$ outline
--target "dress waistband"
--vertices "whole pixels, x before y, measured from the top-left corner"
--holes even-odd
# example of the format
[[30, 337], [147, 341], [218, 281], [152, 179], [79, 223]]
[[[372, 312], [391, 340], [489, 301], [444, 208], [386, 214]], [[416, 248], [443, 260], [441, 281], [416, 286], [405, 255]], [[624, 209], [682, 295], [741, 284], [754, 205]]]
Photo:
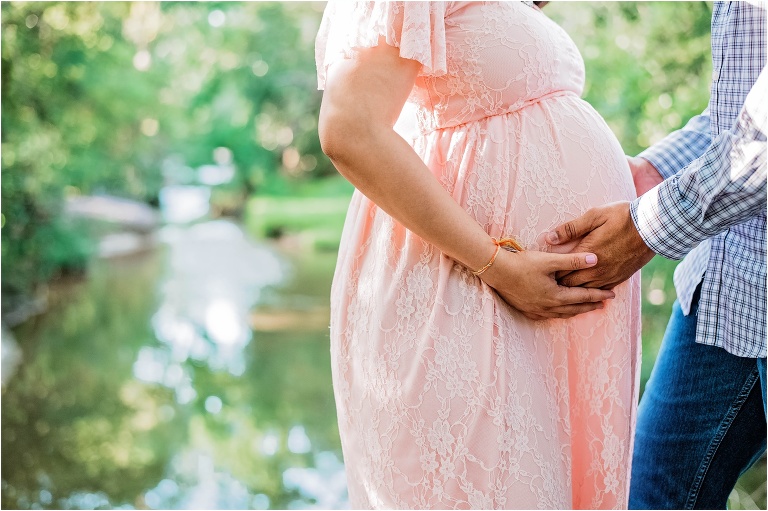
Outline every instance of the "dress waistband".
[[425, 131], [421, 131], [421, 135], [425, 135], [442, 130], [456, 128], [470, 123], [482, 121], [490, 118], [514, 113], [524, 109], [530, 106], [552, 98], [570, 96], [580, 98], [575, 92], [567, 90], [561, 90], [548, 93], [538, 97], [522, 101], [517, 102], [510, 106], [507, 110], [500, 112], [455, 124], [433, 128]]

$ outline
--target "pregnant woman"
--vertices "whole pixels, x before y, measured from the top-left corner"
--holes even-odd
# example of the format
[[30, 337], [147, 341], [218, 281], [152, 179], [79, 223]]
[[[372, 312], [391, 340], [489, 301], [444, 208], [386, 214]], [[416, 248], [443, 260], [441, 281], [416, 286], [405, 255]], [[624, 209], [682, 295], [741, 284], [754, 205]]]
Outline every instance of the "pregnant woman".
[[[334, 390], [352, 508], [626, 508], [639, 370], [639, 282], [637, 276], [611, 291], [559, 287], [553, 273], [594, 264], [594, 254], [547, 254], [546, 232], [599, 204], [634, 198], [634, 186], [623, 151], [603, 119], [581, 98], [584, 64], [571, 38], [530, 2], [333, 2], [328, 5], [317, 38], [316, 54], [320, 88], [325, 89], [319, 127], [322, 146], [340, 172], [356, 186], [345, 224], [332, 291], [331, 342]], [[502, 238], [515, 238], [524, 250], [516, 252], [498, 249]], [[412, 123], [411, 134], [400, 128]]]

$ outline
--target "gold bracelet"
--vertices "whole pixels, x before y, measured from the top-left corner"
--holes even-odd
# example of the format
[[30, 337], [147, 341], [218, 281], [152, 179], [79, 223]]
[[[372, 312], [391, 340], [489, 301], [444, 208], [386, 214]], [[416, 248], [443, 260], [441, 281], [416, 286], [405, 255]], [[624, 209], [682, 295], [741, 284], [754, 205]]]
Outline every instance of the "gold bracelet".
[[499, 239], [492, 237], [492, 242], [496, 245], [496, 249], [493, 255], [487, 264], [478, 270], [472, 271], [475, 276], [479, 276], [491, 267], [494, 263], [498, 255], [499, 251], [502, 247], [509, 251], [514, 252], [524, 251], [522, 247], [517, 241], [512, 238], [505, 238]]
[[[493, 255], [487, 264], [480, 269], [472, 272], [475, 276], [478, 276], [485, 272], [488, 268], [490, 268], [495, 261], [496, 258], [500, 250], [501, 246], [497, 244], [496, 243], [496, 248], [494, 253]], [[495, 240], [494, 238], [494, 242], [495, 244]]]

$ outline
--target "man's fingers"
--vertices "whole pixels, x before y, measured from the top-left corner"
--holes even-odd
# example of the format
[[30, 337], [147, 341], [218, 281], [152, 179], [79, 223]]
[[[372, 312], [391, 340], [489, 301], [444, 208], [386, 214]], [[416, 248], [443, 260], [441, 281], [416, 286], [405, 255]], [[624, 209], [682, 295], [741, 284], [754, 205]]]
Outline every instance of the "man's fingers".
[[594, 222], [596, 215], [595, 210], [589, 210], [582, 216], [560, 225], [552, 231], [547, 234], [546, 239], [549, 244], [553, 245], [557, 245], [578, 239], [586, 235], [594, 229]]
[[558, 300], [561, 304], [560, 306], [576, 304], [582, 304], [594, 302], [601, 302], [604, 300], [615, 298], [615, 293], [610, 290], [606, 290], [595, 288], [569, 287], [561, 287], [559, 293]]
[[559, 271], [574, 271], [592, 267], [597, 264], [597, 256], [592, 253], [553, 254], [550, 254], [549, 262], [550, 266], [549, 269], [551, 273], [555, 273]]
[[558, 279], [558, 283], [562, 286], [571, 287], [577, 287], [579, 286], [584, 287], [585, 284], [596, 279], [597, 277], [591, 270], [580, 271], [572, 272], [565, 276]]
[[562, 277], [556, 276], [557, 281], [561, 286], [572, 287], [601, 288], [613, 288], [616, 284], [612, 282], [611, 278], [606, 275], [605, 267], [596, 267], [586, 269], [579, 271], [572, 272]]

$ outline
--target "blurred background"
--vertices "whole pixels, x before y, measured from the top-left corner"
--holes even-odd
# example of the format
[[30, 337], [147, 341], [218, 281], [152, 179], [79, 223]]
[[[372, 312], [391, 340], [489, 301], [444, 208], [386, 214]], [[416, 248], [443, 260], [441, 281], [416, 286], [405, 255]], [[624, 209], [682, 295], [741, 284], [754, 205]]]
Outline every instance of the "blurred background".
[[[352, 190], [321, 153], [316, 128], [321, 95], [316, 89], [313, 42], [325, 4], [303, 2], [43, 3], [2, 2], [2, 508], [166, 508], [338, 508], [346, 506], [346, 491], [330, 377], [328, 339], [329, 289], [344, 216]], [[635, 154], [706, 107], [710, 72], [710, 3], [569, 3], [552, 2], [544, 10], [570, 33], [584, 54], [587, 70], [586, 97], [608, 121], [628, 154]], [[673, 300], [672, 261], [656, 258], [643, 272], [643, 384], [650, 373]], [[729, 501], [732, 509], [766, 508], [765, 458], [739, 481]]]

